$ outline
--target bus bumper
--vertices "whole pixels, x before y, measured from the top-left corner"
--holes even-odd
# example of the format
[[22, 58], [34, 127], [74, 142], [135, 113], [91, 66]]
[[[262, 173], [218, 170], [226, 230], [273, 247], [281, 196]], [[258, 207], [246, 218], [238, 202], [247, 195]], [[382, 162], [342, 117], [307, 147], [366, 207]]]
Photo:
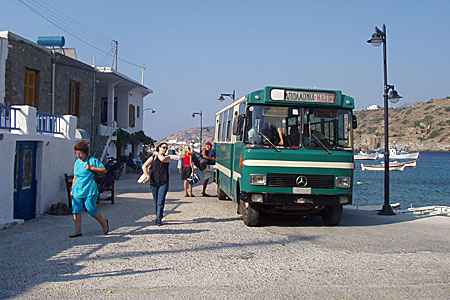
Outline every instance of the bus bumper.
[[272, 193], [253, 193], [241, 191], [240, 196], [240, 200], [250, 203], [267, 205], [272, 206], [300, 206], [334, 206], [350, 204], [352, 203], [352, 194], [320, 194], [308, 195], [294, 194]]

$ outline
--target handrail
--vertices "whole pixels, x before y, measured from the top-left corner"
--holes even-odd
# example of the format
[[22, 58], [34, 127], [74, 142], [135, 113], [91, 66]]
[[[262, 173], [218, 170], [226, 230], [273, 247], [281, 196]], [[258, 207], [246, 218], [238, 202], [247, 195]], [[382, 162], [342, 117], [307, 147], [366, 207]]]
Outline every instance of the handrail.
[[62, 134], [61, 130], [61, 126], [60, 126], [62, 118], [61, 116], [44, 113], [38, 112], [36, 114], [36, 128], [37, 132], [44, 133], [49, 133]]
[[0, 105], [0, 129], [6, 129], [10, 131], [13, 129], [18, 129], [16, 123], [16, 114], [20, 109], [2, 105]]

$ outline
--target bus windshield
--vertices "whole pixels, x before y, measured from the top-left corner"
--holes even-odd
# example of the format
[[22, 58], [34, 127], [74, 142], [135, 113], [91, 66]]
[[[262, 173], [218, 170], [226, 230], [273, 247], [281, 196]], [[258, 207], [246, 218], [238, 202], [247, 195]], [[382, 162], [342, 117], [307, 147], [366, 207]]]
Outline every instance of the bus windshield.
[[350, 139], [351, 113], [349, 110], [322, 108], [307, 108], [295, 106], [274, 106], [252, 105], [247, 108], [244, 135], [244, 141], [247, 148], [272, 148], [274, 144], [278, 148], [296, 149], [303, 147], [311, 149], [340, 150], [351, 150], [352, 143]]

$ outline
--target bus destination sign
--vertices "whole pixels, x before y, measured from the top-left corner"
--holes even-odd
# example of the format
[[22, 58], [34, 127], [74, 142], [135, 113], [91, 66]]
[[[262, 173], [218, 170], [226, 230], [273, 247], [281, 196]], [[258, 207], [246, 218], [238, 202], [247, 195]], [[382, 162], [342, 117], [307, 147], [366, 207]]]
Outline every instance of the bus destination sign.
[[308, 91], [293, 90], [275, 89], [271, 89], [271, 99], [278, 101], [294, 101], [298, 102], [319, 103], [325, 103], [332, 104], [336, 103], [336, 95], [330, 92]]

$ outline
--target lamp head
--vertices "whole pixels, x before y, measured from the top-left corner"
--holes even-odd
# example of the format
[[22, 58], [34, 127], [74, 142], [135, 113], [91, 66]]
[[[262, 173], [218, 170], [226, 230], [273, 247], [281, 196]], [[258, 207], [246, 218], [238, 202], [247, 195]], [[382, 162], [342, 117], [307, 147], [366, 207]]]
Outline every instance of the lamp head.
[[371, 44], [376, 47], [381, 45], [381, 43], [383, 43], [385, 39], [385, 35], [383, 31], [379, 30], [376, 26], [375, 28], [375, 33], [373, 33], [371, 39], [370, 38], [367, 42]]
[[375, 33], [373, 34], [371, 39], [367, 41], [369, 43], [376, 47], [380, 46], [381, 44], [384, 40], [382, 36], [378, 33]]
[[226, 99], [222, 96], [224, 95], [219, 95], [221, 96], [217, 99], [220, 101], [224, 101]]
[[391, 90], [388, 96], [388, 98], [392, 103], [396, 103], [403, 97], [401, 96], [400, 96], [396, 90]]

